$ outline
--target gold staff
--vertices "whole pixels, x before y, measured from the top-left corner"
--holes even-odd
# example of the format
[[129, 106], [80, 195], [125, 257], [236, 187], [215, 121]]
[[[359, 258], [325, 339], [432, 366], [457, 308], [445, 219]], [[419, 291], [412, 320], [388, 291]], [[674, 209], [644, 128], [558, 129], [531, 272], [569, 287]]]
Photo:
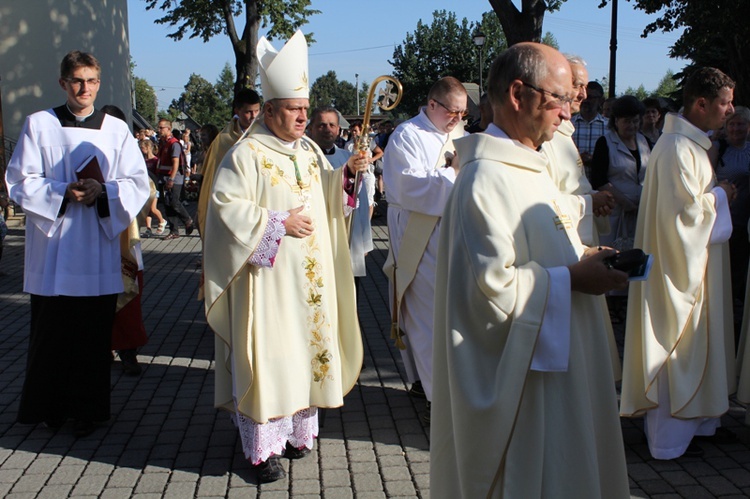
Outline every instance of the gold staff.
[[[376, 88], [381, 82], [386, 81], [385, 88], [379, 92], [379, 98], [377, 104], [380, 109], [384, 111], [389, 111], [395, 108], [399, 103], [403, 94], [403, 87], [399, 80], [392, 76], [386, 75], [381, 75], [374, 80], [370, 87], [366, 103], [361, 135], [356, 145], [356, 149], [361, 157], [366, 156], [369, 150], [370, 141], [368, 132], [370, 124], [371, 114], [374, 102]], [[353, 211], [348, 220], [348, 228], [349, 238], [351, 241], [351, 225], [354, 214]], [[358, 171], [355, 176], [355, 189], [359, 186], [360, 172]]]

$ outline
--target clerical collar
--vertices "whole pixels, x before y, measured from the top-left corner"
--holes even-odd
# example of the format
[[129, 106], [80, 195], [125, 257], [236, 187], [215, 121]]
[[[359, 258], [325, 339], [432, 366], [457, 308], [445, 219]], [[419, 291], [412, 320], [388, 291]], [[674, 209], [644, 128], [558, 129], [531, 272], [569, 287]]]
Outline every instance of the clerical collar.
[[92, 107], [92, 111], [86, 115], [84, 116], [76, 115], [70, 108], [67, 102], [66, 102], [65, 106], [69, 112], [73, 115], [76, 121], [81, 122], [85, 121], [88, 118], [94, 114], [95, 110], [96, 109]]
[[485, 130], [484, 133], [493, 136], [493, 137], [511, 141], [516, 145], [531, 151], [538, 153], [542, 153], [542, 149], [541, 145], [537, 150], [526, 145], [515, 139], [511, 139], [508, 134], [494, 123], [490, 123]]
[[331, 155], [335, 154], [336, 150], [335, 144], [334, 146], [333, 146], [329, 149], [321, 148], [323, 151], [325, 155]]
[[58, 119], [62, 127], [73, 127], [91, 129], [101, 129], [105, 114], [98, 110], [94, 109], [91, 114], [85, 117], [78, 117], [72, 113], [66, 103], [66, 104], [53, 109], [53, 111]]

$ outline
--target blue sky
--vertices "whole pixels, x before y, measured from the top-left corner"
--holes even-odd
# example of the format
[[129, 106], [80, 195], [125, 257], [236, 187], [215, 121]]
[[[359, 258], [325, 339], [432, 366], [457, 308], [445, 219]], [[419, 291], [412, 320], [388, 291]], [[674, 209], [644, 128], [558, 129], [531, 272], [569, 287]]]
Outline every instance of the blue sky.
[[[383, 0], [367, 1], [345, 0], [313, 0], [312, 7], [321, 11], [303, 27], [303, 32], [313, 32], [316, 42], [309, 48], [310, 82], [331, 69], [335, 70], [339, 79], [355, 83], [355, 74], [359, 74], [359, 81], [369, 83], [381, 74], [389, 74], [393, 69], [387, 61], [392, 57], [395, 46], [401, 43], [408, 32], [413, 32], [420, 19], [429, 24], [436, 9], [455, 12], [459, 20], [465, 17], [470, 21], [476, 21], [491, 8], [488, 0]], [[144, 0], [128, 0], [131, 54], [136, 64], [135, 75], [146, 79], [156, 90], [160, 109], [166, 108], [171, 100], [179, 96], [191, 73], [195, 73], [214, 83], [225, 63], [235, 64], [228, 37], [220, 35], [205, 43], [198, 39], [175, 41], [166, 37], [170, 28], [154, 22], [161, 11], [146, 11]], [[620, 0], [618, 24], [617, 92], [643, 84], [648, 91], [653, 90], [669, 68], [676, 72], [685, 65], [685, 61], [668, 58], [669, 47], [679, 38], [677, 33], [656, 33], [645, 39], [640, 37], [643, 28], [655, 18], [635, 9], [630, 2]], [[557, 38], [561, 51], [581, 55], [587, 62], [591, 79], [600, 79], [608, 74], [611, 8], [597, 9], [600, 0], [568, 0], [557, 13], [545, 15], [544, 31], [550, 31]], [[275, 41], [274, 46], [281, 47], [281, 41]]]

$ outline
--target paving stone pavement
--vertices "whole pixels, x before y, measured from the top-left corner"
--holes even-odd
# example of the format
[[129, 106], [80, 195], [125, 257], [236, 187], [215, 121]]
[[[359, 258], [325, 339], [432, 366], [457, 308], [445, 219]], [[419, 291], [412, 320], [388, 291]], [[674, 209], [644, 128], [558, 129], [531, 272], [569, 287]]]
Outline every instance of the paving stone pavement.
[[[391, 343], [386, 281], [381, 270], [387, 251], [387, 231], [382, 217], [374, 219], [375, 249], [368, 258], [368, 276], [361, 281], [359, 309], [365, 343], [365, 369], [341, 409], [327, 410], [313, 454], [299, 461], [282, 460], [289, 477], [276, 483], [260, 485], [242, 454], [238, 435], [227, 415], [213, 408], [213, 337], [205, 321], [202, 302], [197, 301], [200, 244], [197, 235], [169, 241], [154, 238], [143, 241], [146, 270], [143, 306], [149, 342], [138, 354], [145, 371], [140, 377], [125, 377], [117, 360], [112, 367], [112, 420], [84, 439], [74, 439], [68, 426], [56, 432], [14, 423], [25, 369], [29, 322], [29, 299], [22, 291], [24, 229], [11, 227], [0, 266], [0, 388], [0, 497], [17, 498], [99, 497], [104, 498], [151, 497], [300, 498], [429, 498], [429, 430], [419, 422], [425, 402], [410, 398], [400, 355]], [[734, 403], [723, 423], [740, 436], [737, 443], [721, 445], [701, 441], [706, 454], [701, 458], [682, 458], [670, 462], [650, 459], [639, 420], [622, 420], [632, 497], [652, 498], [750, 497], [750, 431], [744, 425], [745, 409]], [[615, 324], [618, 340], [622, 343], [622, 325]]]

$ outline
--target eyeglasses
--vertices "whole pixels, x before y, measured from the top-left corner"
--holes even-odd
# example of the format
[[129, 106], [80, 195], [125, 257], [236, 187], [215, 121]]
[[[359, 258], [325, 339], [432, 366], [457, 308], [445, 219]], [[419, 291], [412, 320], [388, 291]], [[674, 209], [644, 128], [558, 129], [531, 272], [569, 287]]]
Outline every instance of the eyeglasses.
[[574, 98], [567, 96], [563, 96], [541, 88], [535, 86], [523, 81], [520, 82], [525, 86], [528, 87], [544, 96], [548, 95], [554, 99], [548, 100], [542, 105], [548, 109], [556, 109], [561, 108], [565, 106], [570, 106], [574, 102]]
[[434, 101], [446, 110], [447, 112], [446, 114], [452, 118], [460, 117], [464, 117], [468, 115], [468, 110], [463, 110], [455, 111], [450, 109], [445, 105], [436, 99], [431, 99]]
[[64, 78], [71, 86], [81, 88], [85, 82], [85, 84], [90, 87], [96, 86], [100, 84], [100, 79], [96, 78], [83, 79], [79, 78]]

